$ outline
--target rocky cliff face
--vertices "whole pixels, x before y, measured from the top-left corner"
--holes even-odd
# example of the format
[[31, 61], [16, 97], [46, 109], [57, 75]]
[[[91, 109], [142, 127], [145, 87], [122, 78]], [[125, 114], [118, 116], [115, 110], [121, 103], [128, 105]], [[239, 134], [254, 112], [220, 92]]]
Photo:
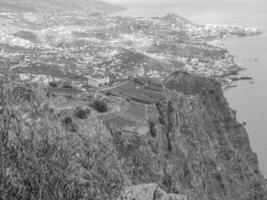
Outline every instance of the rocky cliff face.
[[[264, 179], [259, 170], [257, 158], [256, 154], [252, 152], [249, 142], [248, 134], [242, 125], [237, 122], [226, 100], [223, 95], [220, 84], [214, 80], [190, 75], [182, 72], [176, 72], [168, 77], [163, 84], [163, 88], [165, 99], [153, 104], [152, 108], [147, 114], [149, 132], [147, 134], [135, 132], [127, 132], [118, 130], [113, 132], [114, 143], [119, 155], [123, 171], [127, 178], [127, 185], [137, 185], [147, 183], [154, 183], [167, 192], [183, 195], [192, 200], [200, 199], [205, 200], [227, 200], [231, 199], [238, 200], [262, 200], [267, 198], [264, 188]], [[134, 191], [132, 194], [135, 199], [143, 199], [136, 197]]]
[[187, 198], [185, 195], [173, 194], [169, 193], [169, 194], [164, 191], [156, 184], [150, 183], [152, 184], [142, 184], [125, 188], [123, 192], [122, 193], [122, 197], [121, 195], [120, 200], [164, 200], [187, 200]]

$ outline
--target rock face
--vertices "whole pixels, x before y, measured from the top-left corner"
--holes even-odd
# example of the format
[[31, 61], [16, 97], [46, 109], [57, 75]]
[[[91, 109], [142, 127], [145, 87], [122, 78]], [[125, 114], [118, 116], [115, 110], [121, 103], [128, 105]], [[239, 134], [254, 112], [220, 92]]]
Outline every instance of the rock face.
[[[153, 194], [158, 190], [167, 195], [159, 189], [159, 187], [169, 193], [184, 195], [193, 200], [199, 199], [204, 200], [260, 200], [267, 199], [266, 193], [264, 190], [264, 179], [259, 170], [257, 158], [256, 154], [252, 152], [249, 142], [248, 134], [242, 125], [236, 121], [228, 104], [223, 95], [220, 84], [213, 79], [209, 79], [190, 75], [182, 72], [176, 72], [168, 77], [165, 81], [163, 86], [164, 90], [165, 99], [155, 104], [154, 107], [147, 116], [149, 131], [147, 134], [133, 133], [125, 133], [122, 131], [116, 131], [113, 133], [114, 143], [118, 152], [124, 173], [128, 180], [128, 185], [137, 185], [126, 189], [125, 194], [131, 193], [133, 199], [154, 199]], [[182, 195], [175, 198], [164, 198], [167, 199], [183, 199]], [[140, 185], [144, 183], [154, 183], [157, 185]]]
[[141, 184], [139, 185], [133, 186], [125, 188], [126, 189], [122, 192], [122, 196], [120, 200], [164, 200], [187, 200], [187, 197], [183, 195], [172, 194], [168, 194], [164, 191], [156, 184]]

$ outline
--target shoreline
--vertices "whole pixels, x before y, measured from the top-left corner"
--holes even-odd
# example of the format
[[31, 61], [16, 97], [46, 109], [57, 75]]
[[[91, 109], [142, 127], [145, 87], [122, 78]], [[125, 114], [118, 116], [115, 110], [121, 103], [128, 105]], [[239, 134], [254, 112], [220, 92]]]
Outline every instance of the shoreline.
[[[236, 57], [238, 57], [232, 53], [225, 45], [224, 41], [230, 39], [239, 39], [245, 37], [256, 37], [261, 35], [264, 33], [261, 31], [259, 31], [258, 34], [246, 36], [235, 36], [219, 39], [212, 40], [207, 43], [210, 44], [210, 45], [221, 48], [229, 52], [230, 55], [232, 56], [233, 60], [232, 60], [234, 65], [237, 66], [238, 66], [239, 69], [235, 70], [231, 73], [229, 74], [227, 74], [221, 79], [225, 81], [230, 80], [231, 80], [229, 83], [225, 83], [225, 85], [222, 85], [222, 88], [223, 92], [228, 89], [234, 88], [238, 87], [238, 85], [234, 83], [236, 83], [240, 81], [247, 81], [245, 80], [253, 81], [253, 77], [231, 77], [233, 76], [237, 76], [241, 75], [238, 73], [244, 70], [247, 70], [247, 67], [242, 66], [241, 64], [236, 61]], [[256, 62], [258, 59], [255, 58]]]
[[[223, 40], [219, 43], [224, 45], [224, 48], [228, 49], [231, 53], [235, 55], [235, 61], [238, 65], [242, 65], [246, 67], [246, 71], [239, 71], [238, 75], [246, 77], [251, 76], [253, 79], [241, 80], [237, 80], [233, 83], [237, 86], [232, 89], [232, 87], [225, 87], [224, 90], [225, 96], [231, 107], [238, 111], [238, 121], [243, 122], [244, 120], [248, 124], [246, 128], [248, 132], [250, 138], [252, 150], [258, 155], [261, 171], [267, 179], [266, 162], [266, 150], [264, 142], [265, 134], [266, 127], [265, 122], [261, 122], [266, 118], [266, 108], [263, 103], [264, 103], [265, 95], [261, 94], [266, 90], [265, 84], [266, 80], [264, 76], [266, 61], [264, 53], [262, 50], [266, 49], [265, 43], [266, 39], [266, 29], [263, 28], [260, 35], [256, 38], [257, 37], [250, 38], [244, 39], [246, 38], [228, 38], [231, 40]], [[249, 48], [252, 47], [248, 52], [245, 51]]]
[[223, 86], [222, 88], [223, 92], [228, 89], [234, 88], [239, 86], [235, 85], [237, 84], [231, 84], [229, 85]]

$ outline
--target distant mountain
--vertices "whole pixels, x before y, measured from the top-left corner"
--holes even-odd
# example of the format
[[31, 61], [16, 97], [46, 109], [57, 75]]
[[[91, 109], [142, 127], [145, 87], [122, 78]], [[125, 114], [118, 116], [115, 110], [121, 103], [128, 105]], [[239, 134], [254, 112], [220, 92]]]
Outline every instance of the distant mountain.
[[99, 12], [104, 14], [108, 14], [116, 12], [122, 10], [126, 9], [125, 8], [121, 6], [108, 3], [103, 1], [97, 0], [0, 0], [0, 11], [5, 11], [28, 12], [52, 12], [73, 13], [88, 14], [96, 12]]
[[186, 24], [190, 24], [194, 23], [189, 20], [185, 18], [178, 15], [169, 13], [169, 14], [166, 15], [160, 18], [162, 20], [171, 22], [176, 23], [180, 22], [181, 23]]

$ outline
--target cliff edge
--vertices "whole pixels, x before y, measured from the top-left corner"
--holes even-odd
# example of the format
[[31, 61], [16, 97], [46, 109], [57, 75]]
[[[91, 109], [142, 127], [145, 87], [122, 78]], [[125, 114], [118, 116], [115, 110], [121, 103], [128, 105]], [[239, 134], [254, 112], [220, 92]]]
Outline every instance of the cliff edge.
[[[244, 127], [236, 121], [235, 117], [223, 95], [220, 84], [212, 78], [206, 78], [195, 76], [182, 72], [175, 72], [168, 77], [161, 86], [163, 98], [155, 103], [151, 103], [150, 108], [146, 113], [148, 132], [126, 132], [125, 128], [113, 132], [114, 143], [117, 150], [122, 167], [124, 173], [127, 177], [129, 185], [136, 185], [146, 183], [155, 183], [167, 192], [184, 195], [190, 199], [215, 200], [227, 200], [231, 199], [240, 200], [263, 200], [267, 197], [264, 191], [264, 178], [259, 170], [257, 158], [256, 154], [252, 152], [249, 141], [248, 135]], [[142, 82], [147, 88], [151, 84], [151, 80], [146, 83]]]

